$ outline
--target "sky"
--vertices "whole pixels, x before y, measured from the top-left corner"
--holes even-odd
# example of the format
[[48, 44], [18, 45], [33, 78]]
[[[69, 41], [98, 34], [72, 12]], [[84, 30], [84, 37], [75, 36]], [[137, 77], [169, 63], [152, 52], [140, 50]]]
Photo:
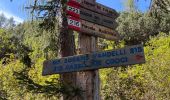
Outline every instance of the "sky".
[[[28, 5], [30, 1], [31, 0], [13, 0], [13, 2], [10, 2], [10, 0], [0, 0], [0, 14], [3, 13], [4, 13], [4, 15], [8, 18], [12, 17], [16, 20], [15, 21], [19, 22], [23, 22], [24, 20], [28, 20], [30, 18], [29, 13], [28, 11], [24, 9], [24, 6]], [[123, 2], [127, 0], [95, 0], [98, 2], [102, 4], [112, 8], [119, 12], [125, 10], [124, 4]], [[145, 11], [149, 8], [150, 0], [139, 0], [139, 3], [138, 1], [137, 5], [140, 10], [144, 12]]]

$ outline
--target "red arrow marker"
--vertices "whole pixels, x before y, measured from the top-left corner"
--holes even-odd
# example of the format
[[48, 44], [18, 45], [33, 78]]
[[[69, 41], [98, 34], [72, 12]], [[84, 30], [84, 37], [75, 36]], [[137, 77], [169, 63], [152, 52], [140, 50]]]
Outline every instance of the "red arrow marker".
[[144, 56], [138, 55], [135, 56], [136, 60], [141, 60], [143, 57]]

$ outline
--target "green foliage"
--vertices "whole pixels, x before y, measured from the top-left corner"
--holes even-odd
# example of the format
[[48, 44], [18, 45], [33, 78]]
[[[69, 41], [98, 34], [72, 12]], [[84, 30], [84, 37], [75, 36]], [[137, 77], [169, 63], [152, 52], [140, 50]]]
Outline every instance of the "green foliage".
[[119, 25], [117, 28], [117, 30], [125, 41], [128, 43], [126, 44], [138, 44], [142, 42], [142, 41], [146, 41], [150, 35], [155, 34], [159, 31], [157, 29], [158, 25], [158, 21], [155, 18], [151, 17], [146, 14], [144, 14], [136, 11], [134, 12], [125, 12], [121, 13], [117, 20], [117, 21]]
[[168, 14], [166, 15], [170, 14], [170, 1], [168, 0], [152, 0], [150, 9], [149, 13], [150, 11], [150, 15], [151, 13], [153, 17], [154, 16], [157, 18], [161, 18], [159, 17], [165, 14]]
[[112, 99], [119, 100], [169, 100], [170, 98], [170, 89], [169, 91], [170, 85], [170, 77], [169, 79], [170, 73], [170, 67], [169, 69], [170, 64], [169, 59], [170, 61], [170, 36], [165, 34], [166, 33], [160, 33], [158, 36], [149, 38], [151, 40], [147, 42], [145, 48], [146, 63], [144, 64], [125, 67], [112, 69], [105, 69], [101, 71], [102, 76], [104, 77], [102, 81], [104, 81], [104, 83], [102, 86], [102, 94], [105, 100], [114, 100]]
[[17, 35], [20, 39], [23, 44], [27, 46], [33, 50], [34, 50], [33, 54], [30, 55], [35, 56], [32, 58], [36, 58], [36, 56], [41, 56], [39, 55], [43, 56], [42, 55], [47, 59], [50, 59], [56, 57], [58, 55], [58, 51], [57, 53], [59, 47], [58, 38], [59, 33], [57, 27], [56, 30], [51, 32], [52, 31], [48, 31], [42, 30], [39, 26], [39, 24], [42, 22], [36, 21], [38, 22], [34, 21], [36, 22], [29, 22], [23, 23], [23, 24], [16, 27], [15, 30], [14, 35]]
[[[41, 75], [43, 62], [47, 58], [52, 59], [57, 57], [57, 53], [53, 53], [58, 49], [55, 43], [57, 41], [53, 41], [56, 36], [55, 33], [51, 33], [47, 31], [40, 30], [38, 26], [38, 22], [28, 22], [20, 25], [14, 28], [14, 30], [6, 30], [0, 29], [0, 40], [1, 42], [0, 46], [1, 48], [0, 52], [1, 57], [0, 68], [0, 95], [2, 99], [16, 100], [14, 99], [25, 100], [57, 100], [63, 93], [69, 97], [68, 100], [73, 98], [77, 96], [81, 96], [82, 92], [79, 88], [68, 85], [64, 85], [60, 83], [58, 79], [60, 77], [57, 75], [53, 75], [44, 77]], [[111, 99], [121, 100], [136, 99], [134, 100], [149, 99], [164, 99], [169, 98], [169, 88], [170, 80], [169, 78], [170, 74], [170, 70], [168, 66], [170, 66], [169, 62], [170, 46], [170, 38], [168, 34], [161, 33], [155, 37], [150, 37], [150, 41], [146, 43], [145, 49], [146, 59], [146, 64], [130, 66], [126, 68], [107, 69], [101, 70], [102, 88], [101, 92], [102, 96], [105, 100], [113, 100]], [[120, 42], [120, 45], [116, 45], [119, 43], [100, 39], [101, 46], [103, 43], [105, 47], [102, 49], [113, 49], [125, 46], [125, 41]], [[143, 15], [140, 13], [139, 17]], [[134, 19], [138, 19], [135, 16]]]
[[169, 33], [170, 29], [170, 11], [169, 9], [170, 5], [170, 1], [164, 0], [151, 0], [150, 8], [146, 13], [142, 13], [137, 9], [136, 2], [140, 1], [138, 0], [126, 0], [126, 2], [125, 3], [128, 8], [128, 10], [124, 12], [121, 12], [120, 15], [117, 20], [118, 24], [117, 30], [122, 37], [123, 41], [124, 39], [127, 45], [138, 44], [144, 42], [146, 42], [149, 38], [149, 36], [158, 34], [160, 32]]
[[39, 27], [39, 22], [26, 22], [24, 23], [19, 25], [14, 28], [15, 29], [9, 30], [11, 29], [5, 30], [1, 29], [0, 32], [0, 42], [1, 40], [0, 49], [0, 56], [1, 54], [0, 63], [0, 68], [2, 68], [0, 72], [2, 73], [0, 77], [1, 78], [0, 82], [1, 90], [0, 89], [1, 98], [12, 100], [18, 99], [21, 100], [25, 99], [28, 100], [32, 99], [35, 100], [58, 100], [62, 93], [69, 97], [68, 100], [75, 97], [79, 95], [81, 95], [82, 91], [79, 88], [75, 87], [69, 85], [69, 86], [61, 84], [58, 79], [59, 75], [44, 76], [43, 78], [42, 73], [42, 69], [43, 61], [46, 59], [52, 59], [57, 57], [58, 52], [58, 38], [57, 33], [51, 33], [50, 31], [46, 31], [42, 30]]
[[[12, 17], [7, 25], [6, 18], [0, 15], [0, 27], [9, 26], [4, 29], [0, 28], [0, 95], [0, 99], [7, 100], [58, 100], [61, 95], [66, 95], [67, 100], [71, 100], [73, 98], [77, 96], [81, 96], [82, 92], [85, 92], [80, 89], [71, 85], [61, 84], [59, 79], [59, 75], [42, 76], [42, 69], [43, 61], [47, 59], [53, 59], [58, 57], [59, 41], [59, 33], [58, 28], [59, 22], [56, 22], [56, 11], [58, 11], [60, 7], [60, 0], [57, 0], [59, 2], [55, 2], [56, 0], [50, 0], [47, 2], [43, 0], [44, 2], [39, 0], [35, 0], [35, 5], [29, 8], [33, 8], [33, 11], [39, 11], [35, 14], [39, 14], [43, 19], [43, 21], [39, 21], [25, 22], [14, 27], [13, 25], [13, 21]], [[125, 41], [117, 42], [109, 41], [100, 39], [98, 43], [102, 46], [101, 50], [112, 49], [123, 47], [126, 44], [130, 45], [145, 42], [145, 47], [146, 63], [141, 65], [127, 66], [129, 67], [122, 66], [122, 68], [107, 69], [101, 70], [102, 89], [101, 93], [104, 100], [154, 100], [170, 100], [170, 84], [170, 67], [169, 69], [170, 63], [169, 64], [170, 54], [170, 38], [169, 34], [170, 18], [168, 14], [160, 12], [159, 17], [154, 17], [134, 10], [135, 6], [133, 0], [128, 0], [130, 1], [129, 6], [133, 8], [132, 12], [122, 12], [117, 20], [119, 25], [117, 29], [122, 36]], [[150, 35], [158, 33], [160, 31], [166, 32], [168, 34], [161, 33], [154, 37], [150, 37]], [[62, 0], [62, 4], [66, 2], [66, 0]]]
[[165, 15], [160, 18], [161, 19], [160, 22], [159, 26], [160, 28], [161, 33], [162, 32], [166, 32], [166, 33], [170, 32], [170, 14], [163, 14]]
[[18, 37], [12, 35], [12, 33], [6, 31], [2, 29], [1, 28], [0, 34], [1, 38], [0, 36], [0, 43], [1, 41], [0, 48], [0, 59], [4, 59], [9, 58], [11, 54], [15, 54], [16, 59], [17, 58], [21, 58], [25, 56], [23, 55], [29, 54], [27, 53], [31, 51], [31, 50], [20, 42], [19, 38], [16, 38]]

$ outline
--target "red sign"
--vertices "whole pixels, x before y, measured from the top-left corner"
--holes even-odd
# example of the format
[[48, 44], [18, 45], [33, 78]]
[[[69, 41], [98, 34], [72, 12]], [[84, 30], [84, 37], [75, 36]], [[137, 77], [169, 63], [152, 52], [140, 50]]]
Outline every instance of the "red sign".
[[66, 11], [68, 15], [73, 16], [77, 18], [80, 18], [80, 6], [76, 5], [75, 6], [72, 2], [68, 2], [67, 5], [67, 10]]
[[81, 0], [67, 0], [68, 2], [72, 2], [73, 4], [78, 5], [80, 6]]
[[81, 27], [81, 21], [79, 19], [69, 16], [68, 19], [68, 28], [78, 31], [80, 31]]
[[141, 60], [145, 57], [144, 56], [138, 55], [134, 56], [136, 57], [136, 60]]

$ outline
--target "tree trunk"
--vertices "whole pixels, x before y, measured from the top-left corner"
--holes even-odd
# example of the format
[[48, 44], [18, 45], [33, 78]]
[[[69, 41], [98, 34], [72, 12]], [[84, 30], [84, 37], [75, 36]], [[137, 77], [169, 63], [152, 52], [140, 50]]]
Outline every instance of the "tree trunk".
[[[63, 57], [72, 56], [76, 54], [75, 47], [75, 42], [74, 35], [72, 30], [68, 29], [67, 18], [67, 17], [63, 12], [62, 17], [62, 25], [60, 35], [60, 45], [61, 49], [60, 52], [60, 56]], [[76, 72], [72, 73], [65, 73], [60, 75], [60, 78], [63, 85], [67, 86], [71, 86], [76, 87]], [[69, 95], [62, 95], [64, 96], [60, 99], [64, 100], [68, 100], [67, 96]], [[68, 97], [71, 98], [73, 97]], [[73, 98], [72, 100], [74, 100]]]

